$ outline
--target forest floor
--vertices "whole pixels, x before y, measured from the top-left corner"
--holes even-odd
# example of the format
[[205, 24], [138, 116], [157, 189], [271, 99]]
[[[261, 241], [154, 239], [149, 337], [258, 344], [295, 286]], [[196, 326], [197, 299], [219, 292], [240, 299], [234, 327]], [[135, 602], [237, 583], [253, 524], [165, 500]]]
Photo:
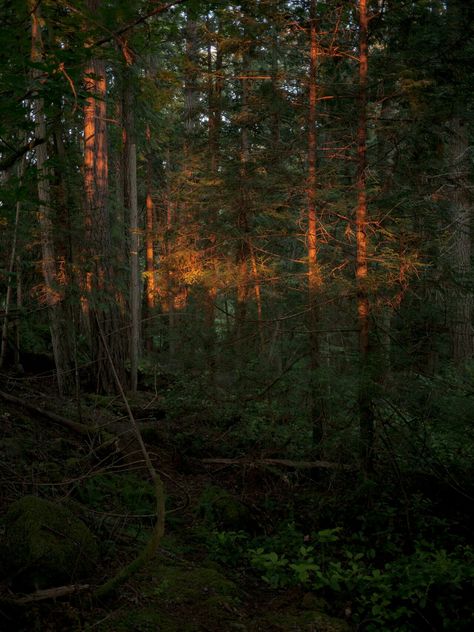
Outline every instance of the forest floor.
[[[11, 399], [0, 399], [0, 512], [0, 560], [5, 562], [0, 589], [0, 630], [127, 632], [272, 631], [342, 632], [356, 628], [350, 625], [350, 603], [328, 603], [319, 593], [297, 587], [278, 588], [241, 563], [233, 546], [238, 539], [252, 543], [275, 532], [295, 509], [295, 498], [301, 498], [315, 484], [311, 477], [284, 466], [264, 463], [264, 457], [275, 456], [270, 449], [264, 454], [242, 445], [232, 419], [215, 424], [196, 411], [184, 416], [169, 413], [161, 397], [152, 392], [141, 392], [129, 401], [155, 466], [166, 486], [166, 532], [154, 559], [132, 576], [106, 601], [92, 601], [92, 589], [111, 577], [145, 546], [154, 523], [154, 497], [137, 443], [130, 429], [124, 404], [118, 397], [84, 396], [79, 400], [57, 398], [52, 383], [5, 380], [0, 390]], [[63, 575], [56, 567], [57, 579], [43, 582], [41, 560], [31, 558], [23, 565], [12, 559], [9, 508], [24, 496], [44, 498], [71, 511], [93, 534], [99, 551], [91, 570], [79, 577], [70, 567]], [[78, 592], [53, 599], [34, 600], [39, 590], [63, 585], [80, 585]], [[85, 433], [63, 423], [65, 419], [97, 430]], [[45, 523], [39, 526], [43, 538], [58, 531]]]

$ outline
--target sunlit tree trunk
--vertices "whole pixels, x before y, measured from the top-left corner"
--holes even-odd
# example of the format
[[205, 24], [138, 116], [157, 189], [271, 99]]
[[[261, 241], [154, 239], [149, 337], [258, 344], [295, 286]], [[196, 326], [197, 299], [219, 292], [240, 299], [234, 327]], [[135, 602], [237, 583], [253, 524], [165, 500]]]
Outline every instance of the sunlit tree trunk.
[[317, 146], [316, 123], [318, 50], [316, 12], [316, 1], [312, 0], [310, 6], [310, 22], [309, 26], [310, 44], [309, 99], [308, 116], [308, 173], [307, 186], [308, 220], [307, 245], [308, 257], [308, 313], [310, 365], [310, 413], [313, 430], [313, 444], [319, 453], [324, 434], [325, 410], [320, 374], [321, 367], [320, 352], [320, 344], [318, 330], [320, 326], [320, 310], [318, 304], [323, 283], [318, 255], [317, 178]]
[[[44, 285], [41, 299], [48, 307], [51, 336], [57, 375], [57, 381], [60, 394], [67, 394], [73, 392], [74, 386], [74, 376], [72, 370], [70, 337], [62, 303], [64, 296], [64, 286], [58, 273], [54, 249], [50, 183], [51, 175], [47, 163], [47, 144], [43, 143], [37, 146], [35, 150], [36, 157], [38, 196], [38, 218], [40, 229], [42, 253], [42, 269]], [[32, 40], [31, 59], [34, 64], [41, 64], [43, 57], [43, 47], [41, 31], [41, 21], [38, 2], [31, 0], [29, 5], [32, 21]], [[37, 138], [46, 138], [46, 123], [44, 109], [44, 100], [37, 95], [33, 102], [33, 114], [35, 122], [35, 134]], [[33, 68], [32, 73], [37, 88], [39, 88], [42, 73], [39, 68]]]
[[[104, 61], [93, 57], [86, 68], [84, 81], [87, 94], [84, 107], [84, 179], [85, 191], [86, 277], [85, 289], [87, 301], [87, 311], [91, 336], [91, 348], [98, 389], [104, 392], [115, 392], [117, 386], [103, 342], [105, 340], [119, 375], [121, 382], [125, 384], [125, 345], [126, 337], [121, 330], [121, 323], [119, 307], [114, 291], [112, 260], [112, 249], [108, 200], [108, 166], [106, 96], [106, 71]], [[99, 0], [88, 0], [88, 7], [91, 12], [97, 11], [99, 7]]]
[[[149, 124], [147, 124], [146, 131], [147, 154], [146, 161], [146, 219], [145, 242], [146, 275], [145, 292], [147, 311], [147, 322], [146, 329], [150, 331], [152, 324], [150, 320], [154, 311], [155, 305], [155, 236], [154, 232], [155, 214], [155, 210], [153, 198], [153, 166], [152, 159], [151, 130]], [[153, 337], [149, 332], [146, 337], [146, 347], [150, 352], [153, 348]]]
[[359, 114], [357, 152], [357, 198], [356, 221], [356, 241], [357, 245], [356, 262], [357, 308], [358, 315], [360, 367], [358, 401], [360, 430], [361, 455], [362, 467], [366, 473], [370, 472], [373, 466], [374, 418], [370, 384], [369, 368], [370, 362], [370, 344], [369, 340], [370, 326], [370, 311], [368, 285], [368, 218], [366, 173], [367, 175], [367, 122], [368, 58], [368, 27], [367, 4], [366, 0], [359, 0], [359, 96], [358, 100]]
[[253, 281], [254, 287], [255, 300], [257, 309], [257, 321], [260, 346], [262, 350], [264, 346], [263, 316], [262, 296], [261, 287], [255, 250], [251, 242], [249, 247]]
[[164, 243], [165, 255], [167, 263], [166, 270], [166, 309], [168, 313], [168, 355], [170, 364], [173, 365], [176, 363], [176, 345], [177, 341], [176, 328], [175, 299], [175, 285], [173, 277], [173, 272], [168, 262], [172, 253], [172, 246], [171, 235], [175, 225], [175, 210], [172, 198], [171, 191], [168, 190], [165, 200], [165, 210], [166, 214], [165, 221], [165, 236]]

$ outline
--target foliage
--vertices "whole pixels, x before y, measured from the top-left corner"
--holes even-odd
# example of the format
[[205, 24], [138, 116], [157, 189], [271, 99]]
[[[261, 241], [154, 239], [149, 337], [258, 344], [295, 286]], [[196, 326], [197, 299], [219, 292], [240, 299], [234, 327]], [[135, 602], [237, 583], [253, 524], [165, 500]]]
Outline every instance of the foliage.
[[448, 629], [465, 629], [471, 615], [472, 601], [466, 598], [472, 591], [474, 579], [473, 566], [474, 552], [470, 546], [458, 546], [450, 551], [443, 548], [437, 549], [425, 541], [414, 542], [412, 554], [404, 554], [399, 550], [389, 550], [390, 561], [380, 563], [381, 551], [374, 550], [366, 540], [342, 539], [341, 529], [327, 529], [307, 535], [299, 533], [289, 525], [274, 537], [253, 539], [243, 532], [215, 532], [209, 535], [210, 553], [213, 558], [232, 567], [246, 563], [273, 589], [294, 587], [298, 586], [327, 597], [328, 603], [350, 603], [355, 621], [369, 631], [384, 630], [421, 630], [426, 623]]
[[135, 515], [141, 518], [154, 515], [156, 503], [152, 485], [133, 474], [127, 473], [125, 474], [99, 474], [89, 477], [77, 491], [79, 499], [88, 506], [101, 511], [123, 512], [133, 517]]

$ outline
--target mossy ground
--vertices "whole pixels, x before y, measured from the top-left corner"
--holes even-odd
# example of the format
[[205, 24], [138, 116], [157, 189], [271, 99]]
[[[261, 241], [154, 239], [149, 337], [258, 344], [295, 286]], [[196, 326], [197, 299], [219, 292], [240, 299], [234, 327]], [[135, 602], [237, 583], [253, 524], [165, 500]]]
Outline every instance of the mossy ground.
[[[93, 602], [88, 591], [56, 601], [46, 601], [24, 607], [1, 607], [0, 629], [22, 632], [223, 632], [237, 630], [244, 632], [291, 630], [341, 632], [347, 628], [337, 626], [312, 603], [311, 609], [304, 605], [302, 593], [289, 602], [280, 600], [281, 592], [269, 590], [262, 582], [234, 568], [232, 559], [223, 562], [212, 555], [201, 535], [209, 532], [258, 528], [258, 521], [248, 499], [262, 481], [236, 478], [236, 471], [226, 470], [216, 477], [210, 468], [203, 467], [196, 456], [183, 455], [178, 439], [180, 433], [194, 432], [194, 420], [188, 429], [181, 419], [177, 427], [165, 419], [157, 425], [150, 448], [166, 483], [167, 505], [166, 534], [157, 557], [123, 585], [115, 596], [102, 603]], [[29, 558], [17, 554], [16, 563], [29, 568], [28, 580], [21, 588], [22, 592], [73, 582], [86, 575], [92, 586], [100, 584], [136, 555], [147, 539], [154, 521], [153, 504], [145, 474], [111, 450], [104, 452], [92, 437], [89, 443], [60, 426], [31, 417], [11, 407], [4, 411], [4, 464], [12, 474], [9, 483], [0, 489], [0, 503], [5, 513], [12, 507], [8, 520], [12, 525], [18, 519], [22, 525], [14, 533], [3, 520], [0, 531], [4, 553], [22, 541]], [[19, 589], [10, 572], [4, 572], [0, 585], [0, 591], [10, 599]], [[99, 404], [95, 399], [89, 411], [87, 401], [83, 401], [83, 417], [95, 418]], [[211, 436], [221, 431], [210, 426], [200, 430], [208, 435], [206, 446], [218, 445]], [[202, 457], [213, 456], [208, 446]], [[86, 555], [78, 555], [78, 544], [82, 540], [80, 548]], [[102, 410], [99, 415], [104, 418], [110, 413]]]

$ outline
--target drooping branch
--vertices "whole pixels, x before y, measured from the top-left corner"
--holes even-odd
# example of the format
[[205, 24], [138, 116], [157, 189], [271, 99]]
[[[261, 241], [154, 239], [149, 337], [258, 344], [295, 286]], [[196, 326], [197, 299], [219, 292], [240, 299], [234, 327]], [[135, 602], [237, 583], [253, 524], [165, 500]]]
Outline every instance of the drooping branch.
[[46, 142], [46, 138], [34, 138], [26, 143], [21, 147], [16, 150], [11, 154], [0, 160], [0, 171], [7, 171], [20, 159], [29, 151], [33, 150], [36, 147]]

